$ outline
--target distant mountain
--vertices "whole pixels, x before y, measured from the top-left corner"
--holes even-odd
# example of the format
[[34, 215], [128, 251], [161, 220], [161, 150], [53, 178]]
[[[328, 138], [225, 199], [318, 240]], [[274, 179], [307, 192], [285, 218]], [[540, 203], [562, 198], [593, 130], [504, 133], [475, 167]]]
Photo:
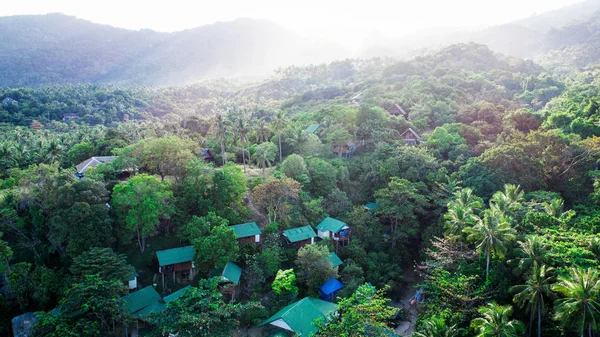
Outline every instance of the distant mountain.
[[133, 31], [102, 25], [60, 14], [49, 15], [0, 17], [0, 86], [35, 86], [52, 83], [114, 83], [128, 85], [174, 85], [190, 83], [212, 76], [250, 76], [266, 74], [279, 67], [297, 64], [319, 63], [344, 58], [348, 53], [337, 45], [317, 45], [269, 21], [263, 20], [240, 19], [230, 22], [221, 22], [175, 33], [165, 33], [148, 30]]

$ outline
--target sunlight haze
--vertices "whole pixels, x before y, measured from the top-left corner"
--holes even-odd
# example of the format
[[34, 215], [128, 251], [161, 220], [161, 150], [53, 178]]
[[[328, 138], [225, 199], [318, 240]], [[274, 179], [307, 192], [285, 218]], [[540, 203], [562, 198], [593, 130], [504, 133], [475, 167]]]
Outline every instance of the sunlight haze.
[[341, 43], [350, 48], [356, 48], [366, 36], [374, 32], [378, 32], [389, 37], [396, 37], [418, 31], [425, 31], [436, 28], [471, 28], [505, 23], [579, 2], [581, 0], [513, 0], [497, 1], [463, 0], [388, 1], [378, 0], [366, 2], [352, 2], [339, 0], [325, 1], [308, 0], [300, 2], [268, 0], [250, 1], [228, 0], [216, 2], [205, 2], [175, 0], [169, 1], [121, 1], [111, 0], [101, 1], [59, 0], [52, 1], [38, 0], [25, 0], [17, 2], [7, 2], [0, 7], [0, 16], [50, 13], [59, 12], [95, 22], [134, 30], [147, 28], [159, 31], [177, 31], [196, 27], [220, 21], [228, 21], [242, 17], [271, 20], [303, 36]]

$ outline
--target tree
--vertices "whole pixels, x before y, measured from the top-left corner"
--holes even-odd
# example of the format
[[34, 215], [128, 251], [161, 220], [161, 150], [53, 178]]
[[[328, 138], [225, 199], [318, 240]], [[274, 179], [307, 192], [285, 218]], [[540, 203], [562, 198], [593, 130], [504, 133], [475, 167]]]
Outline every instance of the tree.
[[524, 201], [524, 192], [519, 188], [521, 187], [511, 184], [506, 184], [504, 187], [504, 192], [499, 191], [495, 193], [492, 197], [490, 201], [490, 207], [493, 209], [506, 216], [510, 216], [521, 206], [520, 202]]
[[219, 278], [200, 280], [198, 286], [188, 289], [179, 298], [168, 303], [166, 309], [160, 313], [150, 315], [149, 322], [157, 328], [152, 332], [152, 336], [163, 336], [169, 333], [177, 332], [179, 337], [207, 336], [224, 337], [230, 336], [232, 332], [240, 326], [240, 319], [252, 311], [261, 310], [262, 306], [256, 302], [241, 303], [234, 304], [225, 301], [219, 289]]
[[226, 136], [229, 130], [230, 122], [223, 119], [225, 118], [220, 113], [216, 115], [214, 123], [215, 131], [217, 135], [221, 148], [222, 163], [224, 166], [227, 160], [225, 150], [225, 144]]
[[112, 197], [112, 204], [120, 220], [124, 225], [125, 229], [136, 234], [139, 247], [142, 253], [145, 248], [145, 238], [149, 235], [155, 233], [159, 224], [161, 218], [167, 218], [174, 212], [171, 206], [173, 196], [172, 192], [168, 190], [169, 184], [161, 182], [155, 177], [144, 174], [139, 174], [130, 179], [127, 183], [115, 185]]
[[262, 184], [255, 187], [252, 193], [253, 198], [260, 207], [266, 210], [269, 223], [284, 219], [290, 208], [288, 202], [292, 200], [297, 200], [301, 189], [301, 187], [299, 183], [293, 179], [286, 177], [280, 178], [271, 178]]
[[208, 205], [208, 210], [214, 212], [218, 215], [230, 221], [230, 223], [238, 223], [247, 215], [247, 210], [243, 198], [246, 194], [248, 190], [246, 181], [246, 177], [239, 167], [232, 163], [227, 163], [220, 169], [214, 171], [212, 177], [212, 183], [208, 189], [207, 194], [209, 200]]
[[478, 218], [474, 225], [466, 229], [468, 235], [467, 239], [476, 243], [477, 247], [480, 251], [485, 253], [487, 259], [486, 268], [486, 278], [489, 273], [489, 266], [492, 252], [501, 259], [506, 251], [506, 243], [516, 238], [516, 231], [511, 225], [507, 218], [495, 211], [491, 210], [485, 210], [483, 218]]
[[246, 118], [247, 117], [242, 117], [237, 120], [237, 122], [235, 125], [235, 130], [238, 135], [241, 142], [242, 150], [242, 159], [244, 170], [245, 173], [246, 171], [246, 152], [244, 144], [248, 141], [247, 136], [248, 138], [248, 134], [250, 131], [250, 127]]
[[493, 302], [477, 309], [482, 316], [483, 317], [476, 318], [471, 322], [471, 326], [477, 331], [476, 337], [519, 337], [524, 331], [524, 327], [522, 323], [516, 320], [510, 320], [510, 316], [512, 315], [512, 306], [501, 306]]
[[414, 337], [459, 337], [459, 329], [454, 325], [450, 326], [443, 317], [434, 316], [425, 320], [421, 329], [413, 334]]
[[125, 283], [133, 273], [133, 268], [126, 263], [126, 256], [122, 254], [117, 254], [110, 248], [91, 248], [80, 255], [74, 258], [70, 270], [77, 282], [83, 281], [87, 275], [96, 275], [104, 280], [118, 280]]
[[68, 160], [71, 165], [76, 165], [93, 156], [94, 152], [94, 148], [90, 144], [86, 142], [81, 142], [83, 143], [76, 144], [67, 152]]
[[10, 272], [10, 267], [9, 262], [13, 255], [13, 251], [12, 249], [6, 241], [2, 240], [3, 233], [1, 231], [0, 234], [0, 263], [2, 263]]
[[318, 197], [321, 196], [326, 196], [336, 187], [337, 181], [336, 170], [331, 164], [324, 160], [317, 158], [308, 159], [308, 165], [310, 181], [310, 190], [314, 196]]
[[584, 337], [586, 330], [588, 337], [593, 337], [598, 328], [598, 323], [600, 319], [600, 304], [599, 300], [600, 292], [600, 278], [597, 270], [591, 269], [583, 269], [574, 267], [569, 269], [569, 275], [559, 275], [557, 283], [552, 286], [552, 290], [558, 293], [565, 297], [557, 299], [554, 303], [554, 319], [560, 322], [562, 327], [569, 327], [580, 336]]
[[133, 156], [138, 159], [143, 168], [152, 173], [160, 175], [162, 182], [165, 176], [173, 176], [177, 181], [183, 174], [190, 161], [195, 157], [194, 152], [197, 147], [196, 143], [189, 140], [185, 140], [175, 136], [156, 138], [149, 140], [145, 140], [135, 145], [133, 150]]
[[446, 230], [445, 234], [449, 239], [456, 240], [463, 242], [464, 240], [464, 229], [472, 225], [477, 218], [473, 213], [471, 208], [465, 207], [458, 204], [448, 204], [448, 212], [444, 215], [445, 225]]
[[275, 159], [277, 147], [273, 143], [269, 142], [259, 144], [252, 157], [262, 169], [263, 179], [265, 179], [265, 166], [271, 166], [272, 161]]
[[239, 246], [233, 229], [222, 223], [211, 228], [208, 235], [203, 235], [199, 237], [191, 238], [191, 242], [194, 247], [196, 264], [198, 268], [207, 274], [212, 270], [219, 267], [224, 267], [227, 263], [236, 259], [238, 255]]
[[297, 153], [302, 154], [306, 145], [309, 141], [309, 134], [303, 129], [299, 126], [296, 126], [292, 131], [290, 135], [288, 136], [287, 141], [290, 145]]
[[282, 162], [282, 129], [284, 128], [287, 123], [286, 115], [284, 111], [281, 110], [276, 113], [274, 124], [275, 128], [278, 134], [279, 152], [279, 162]]
[[524, 241], [518, 241], [519, 251], [522, 255], [517, 259], [519, 260], [517, 270], [521, 272], [532, 269], [534, 265], [541, 266], [546, 263], [547, 259], [548, 250], [546, 245], [541, 237], [536, 235], [533, 235], [526, 237]]
[[286, 292], [296, 294], [296, 296], [298, 292], [298, 288], [295, 284], [296, 280], [296, 276], [293, 269], [286, 270], [278, 270], [275, 278], [271, 286], [273, 290], [276, 294], [281, 295]]
[[337, 313], [329, 313], [326, 318], [317, 320], [314, 324], [319, 329], [318, 336], [336, 336], [353, 337], [366, 336], [383, 337], [392, 335], [392, 331], [387, 325], [387, 321], [396, 313], [398, 309], [391, 306], [391, 300], [386, 298], [384, 290], [377, 290], [371, 285], [365, 284], [358, 287], [352, 296], [340, 300], [337, 309]]
[[83, 281], [72, 286], [65, 298], [60, 304], [58, 313], [49, 313], [41, 315], [34, 327], [33, 336], [49, 336], [53, 337], [66, 336], [106, 336], [115, 334], [117, 326], [127, 322], [129, 314], [121, 297], [126, 293], [126, 286], [119, 280], [105, 280], [96, 275], [87, 275]]
[[309, 293], [315, 294], [321, 285], [330, 278], [338, 276], [338, 268], [333, 266], [328, 258], [330, 253], [327, 247], [323, 245], [311, 244], [303, 247], [298, 250], [297, 257], [295, 263], [298, 268], [297, 272], [299, 279], [307, 288]]
[[530, 314], [529, 335], [531, 336], [532, 330], [532, 323], [536, 315], [537, 317], [538, 323], [537, 327], [538, 337], [541, 337], [541, 330], [542, 314], [546, 311], [545, 298], [552, 296], [551, 285], [552, 277], [547, 275], [554, 270], [551, 268], [546, 268], [546, 266], [540, 266], [536, 263], [534, 263], [531, 273], [527, 279], [526, 284], [514, 286], [510, 288], [510, 291], [516, 294], [512, 301], [518, 304], [521, 308], [525, 307], [527, 312]]
[[285, 159], [281, 165], [281, 170], [286, 176], [294, 179], [301, 183], [309, 181], [308, 174], [308, 170], [305, 162], [303, 158], [299, 155], [295, 154], [291, 154]]

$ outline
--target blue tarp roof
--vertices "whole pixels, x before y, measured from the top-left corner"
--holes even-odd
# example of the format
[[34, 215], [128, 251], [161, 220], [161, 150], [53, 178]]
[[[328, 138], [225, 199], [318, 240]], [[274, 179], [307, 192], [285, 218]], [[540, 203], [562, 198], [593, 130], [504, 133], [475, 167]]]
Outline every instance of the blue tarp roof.
[[343, 284], [338, 280], [336, 278], [332, 278], [328, 280], [321, 286], [320, 291], [325, 294], [328, 295], [333, 293], [343, 288]]

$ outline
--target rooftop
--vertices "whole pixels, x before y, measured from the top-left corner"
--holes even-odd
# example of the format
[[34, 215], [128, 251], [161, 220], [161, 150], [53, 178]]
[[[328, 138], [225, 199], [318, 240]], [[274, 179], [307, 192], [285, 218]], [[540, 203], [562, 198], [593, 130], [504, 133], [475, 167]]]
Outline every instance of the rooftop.
[[343, 228], [347, 226], [344, 222], [338, 220], [330, 217], [326, 217], [320, 224], [316, 226], [316, 229], [322, 231], [322, 232], [326, 231], [330, 231], [334, 233], [336, 233], [340, 232]]
[[292, 243], [316, 237], [316, 235], [314, 231], [311, 226], [303, 226], [305, 227], [301, 227], [289, 229], [284, 231], [284, 234], [288, 239]]
[[340, 265], [344, 263], [343, 262], [335, 252], [331, 252], [328, 258], [328, 259], [332, 264], [335, 268], [336, 267]]
[[325, 282], [320, 288], [320, 290], [323, 294], [328, 295], [332, 294], [337, 291], [338, 291], [343, 288], [343, 284], [338, 280], [335, 278], [331, 278]]
[[161, 300], [161, 297], [152, 285], [131, 293], [121, 298], [126, 302], [126, 306], [131, 313], [135, 313]]
[[320, 125], [321, 124], [312, 124], [308, 126], [305, 131], [308, 133], [314, 133], [319, 129]]
[[186, 246], [182, 247], [176, 248], [166, 250], [158, 251], [156, 253], [160, 266], [166, 266], [181, 263], [189, 262], [193, 260], [195, 254], [193, 246]]
[[371, 203], [369, 203], [365, 205], [365, 208], [369, 210], [371, 212], [372, 212], [376, 209], [377, 205], [377, 203], [375, 202]]
[[184, 292], [191, 288], [189, 285], [171, 294], [164, 297], [164, 300], [167, 304], [173, 300], [174, 300], [180, 297], [184, 294]]
[[92, 157], [77, 165], [76, 168], [78, 173], [83, 174], [87, 169], [91, 167], [95, 167], [103, 163], [106, 163], [111, 161], [118, 157], [115, 156], [101, 156], [97, 157]]
[[228, 262], [224, 268], [221, 274], [222, 277], [228, 280], [237, 285], [239, 284], [239, 281], [241, 277], [242, 272], [242, 268], [235, 264], [236, 263]]
[[258, 235], [262, 233], [261, 232], [256, 222], [249, 222], [251, 223], [247, 223], [235, 225], [231, 226], [231, 227], [234, 231], [237, 239]]
[[303, 299], [286, 306], [261, 324], [261, 326], [274, 322], [280, 319], [288, 325], [292, 331], [301, 336], [309, 336], [317, 332], [317, 330], [313, 323], [317, 319], [324, 317], [333, 312], [337, 309], [337, 305], [323, 300], [307, 297], [303, 298]]

